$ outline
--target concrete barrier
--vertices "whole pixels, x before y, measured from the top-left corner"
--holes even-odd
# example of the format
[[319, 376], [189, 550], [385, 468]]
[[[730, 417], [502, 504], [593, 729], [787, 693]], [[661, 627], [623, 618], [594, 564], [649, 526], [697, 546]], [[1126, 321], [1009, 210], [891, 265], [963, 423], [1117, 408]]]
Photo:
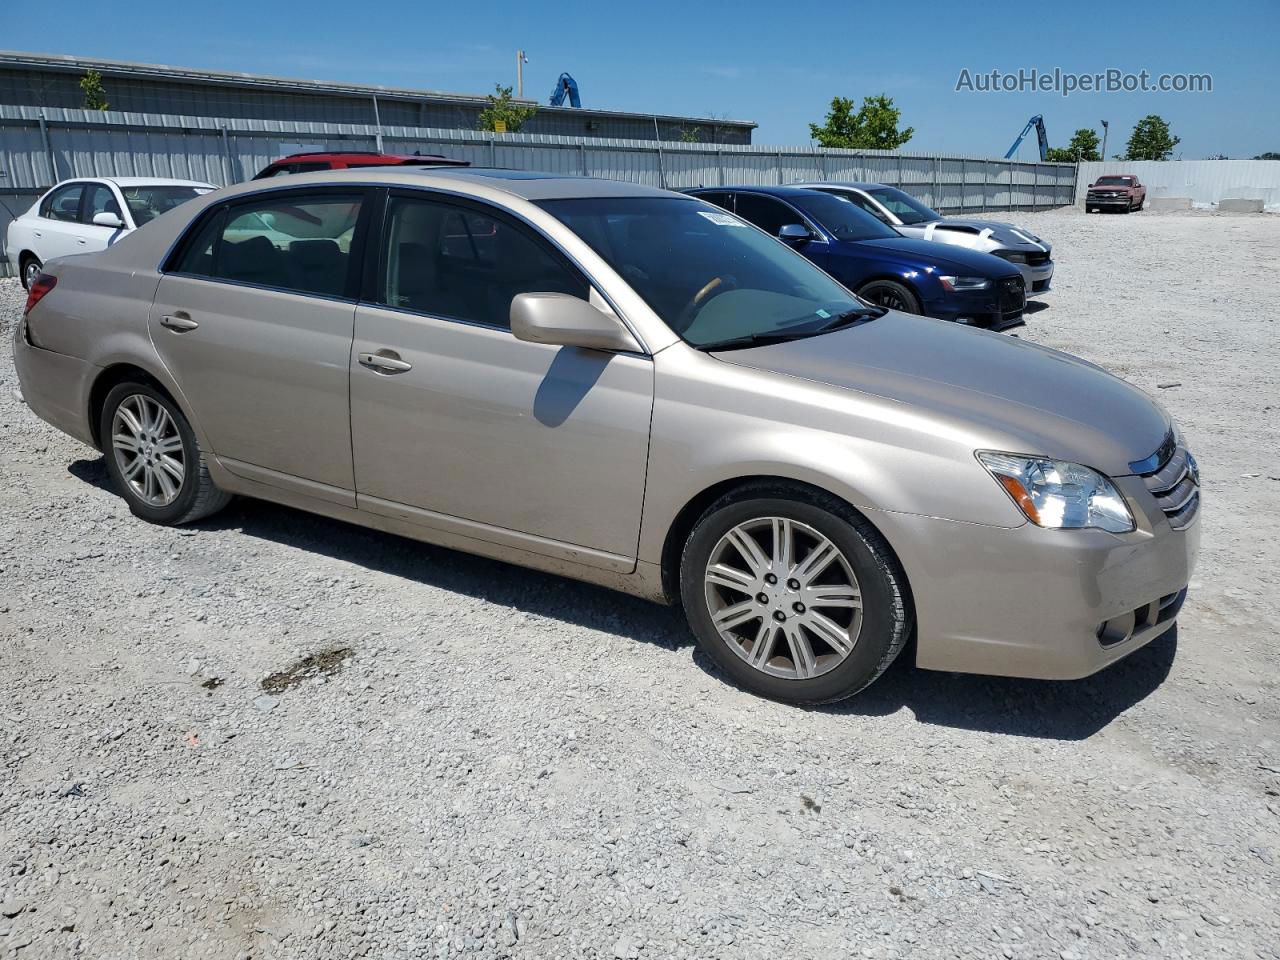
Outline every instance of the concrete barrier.
[[1218, 202], [1218, 211], [1223, 212], [1246, 213], [1262, 213], [1264, 208], [1263, 199], [1237, 198], [1224, 198]]
[[1146, 202], [1146, 206], [1153, 211], [1173, 211], [1190, 210], [1192, 206], [1191, 198], [1181, 197], [1149, 197]]

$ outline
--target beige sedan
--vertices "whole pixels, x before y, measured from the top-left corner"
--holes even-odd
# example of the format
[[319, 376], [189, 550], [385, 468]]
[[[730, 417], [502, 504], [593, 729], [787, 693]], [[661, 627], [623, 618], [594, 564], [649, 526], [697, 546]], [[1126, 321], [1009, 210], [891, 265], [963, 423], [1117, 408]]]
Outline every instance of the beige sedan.
[[752, 691], [792, 702], [821, 702], [852, 695], [882, 674], [912, 635], [921, 667], [1061, 679], [1088, 675], [1172, 628], [1198, 551], [1198, 469], [1167, 414], [1142, 392], [1086, 362], [1014, 339], [867, 306], [787, 246], [722, 210], [688, 197], [619, 182], [495, 171], [416, 170], [321, 172], [245, 184], [191, 201], [100, 253], [54, 261], [34, 283], [13, 345], [25, 400], [44, 420], [104, 452], [109, 471], [135, 515], [158, 524], [191, 523], [243, 494], [683, 605], [698, 642], [731, 679]]

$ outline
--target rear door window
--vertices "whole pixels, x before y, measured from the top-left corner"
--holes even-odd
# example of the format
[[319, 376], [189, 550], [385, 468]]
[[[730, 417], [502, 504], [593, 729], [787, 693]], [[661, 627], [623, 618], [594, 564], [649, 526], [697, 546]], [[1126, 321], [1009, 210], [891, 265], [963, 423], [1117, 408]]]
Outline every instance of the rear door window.
[[388, 306], [505, 329], [509, 327], [510, 302], [517, 294], [528, 292], [560, 292], [587, 299], [590, 291], [585, 279], [541, 238], [499, 213], [417, 197], [393, 196], [388, 207], [377, 300]]
[[204, 220], [185, 248], [177, 268], [178, 272], [302, 293], [339, 297], [345, 295], [353, 268], [357, 229], [364, 204], [364, 193], [310, 195], [293, 192], [268, 196], [229, 206]]
[[804, 218], [785, 204], [773, 198], [757, 194], [739, 193], [736, 197], [735, 211], [738, 215], [759, 227], [770, 235], [777, 236], [781, 226], [792, 224], [803, 224]]
[[79, 211], [85, 183], [72, 183], [57, 189], [50, 194], [41, 205], [40, 216], [50, 219], [67, 222], [77, 222], [79, 218]]

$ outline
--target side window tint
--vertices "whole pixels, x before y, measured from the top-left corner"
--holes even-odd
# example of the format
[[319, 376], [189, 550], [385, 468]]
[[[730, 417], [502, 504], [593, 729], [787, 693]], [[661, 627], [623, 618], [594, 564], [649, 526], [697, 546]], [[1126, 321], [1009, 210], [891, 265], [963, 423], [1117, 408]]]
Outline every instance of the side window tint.
[[50, 219], [69, 222], [76, 222], [79, 218], [79, 208], [84, 187], [82, 183], [68, 185], [52, 193], [41, 208], [41, 215]]
[[586, 281], [531, 233], [510, 220], [430, 200], [394, 196], [389, 205], [379, 302], [390, 306], [508, 329], [510, 302], [517, 294], [527, 292], [560, 292], [587, 299], [590, 293]]
[[711, 192], [709, 193], [701, 193], [696, 196], [700, 199], [716, 205], [728, 210], [732, 210], [733, 206], [730, 200], [730, 194], [726, 192]]
[[214, 275], [214, 252], [225, 218], [225, 211], [220, 210], [205, 218], [195, 234], [187, 242], [180, 259], [174, 268], [177, 272], [201, 276], [210, 277]]
[[890, 224], [890, 220], [878, 206], [869, 199], [859, 193], [849, 193], [846, 196], [863, 210], [874, 216], [883, 223]]
[[784, 204], [772, 198], [751, 194], [739, 193], [736, 200], [736, 213], [771, 235], [776, 236], [781, 227], [788, 224], [802, 223], [804, 218], [792, 211]]
[[93, 184], [88, 186], [89, 192], [85, 207], [83, 219], [85, 223], [92, 224], [95, 215], [106, 212], [114, 214], [124, 220], [119, 204], [110, 188], [104, 184]]
[[178, 269], [183, 272], [287, 290], [339, 297], [345, 290], [353, 238], [361, 206], [360, 196], [307, 196], [289, 192], [230, 207], [225, 213], [206, 222], [187, 247]]

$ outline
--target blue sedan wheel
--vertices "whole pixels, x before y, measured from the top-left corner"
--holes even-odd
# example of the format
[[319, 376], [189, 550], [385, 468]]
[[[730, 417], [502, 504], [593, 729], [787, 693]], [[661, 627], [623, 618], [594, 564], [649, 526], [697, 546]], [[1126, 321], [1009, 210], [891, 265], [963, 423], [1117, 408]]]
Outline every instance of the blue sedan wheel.
[[857, 291], [858, 296], [872, 304], [905, 313], [921, 314], [922, 310], [919, 300], [912, 291], [902, 284], [887, 280], [878, 280], [867, 283]]

